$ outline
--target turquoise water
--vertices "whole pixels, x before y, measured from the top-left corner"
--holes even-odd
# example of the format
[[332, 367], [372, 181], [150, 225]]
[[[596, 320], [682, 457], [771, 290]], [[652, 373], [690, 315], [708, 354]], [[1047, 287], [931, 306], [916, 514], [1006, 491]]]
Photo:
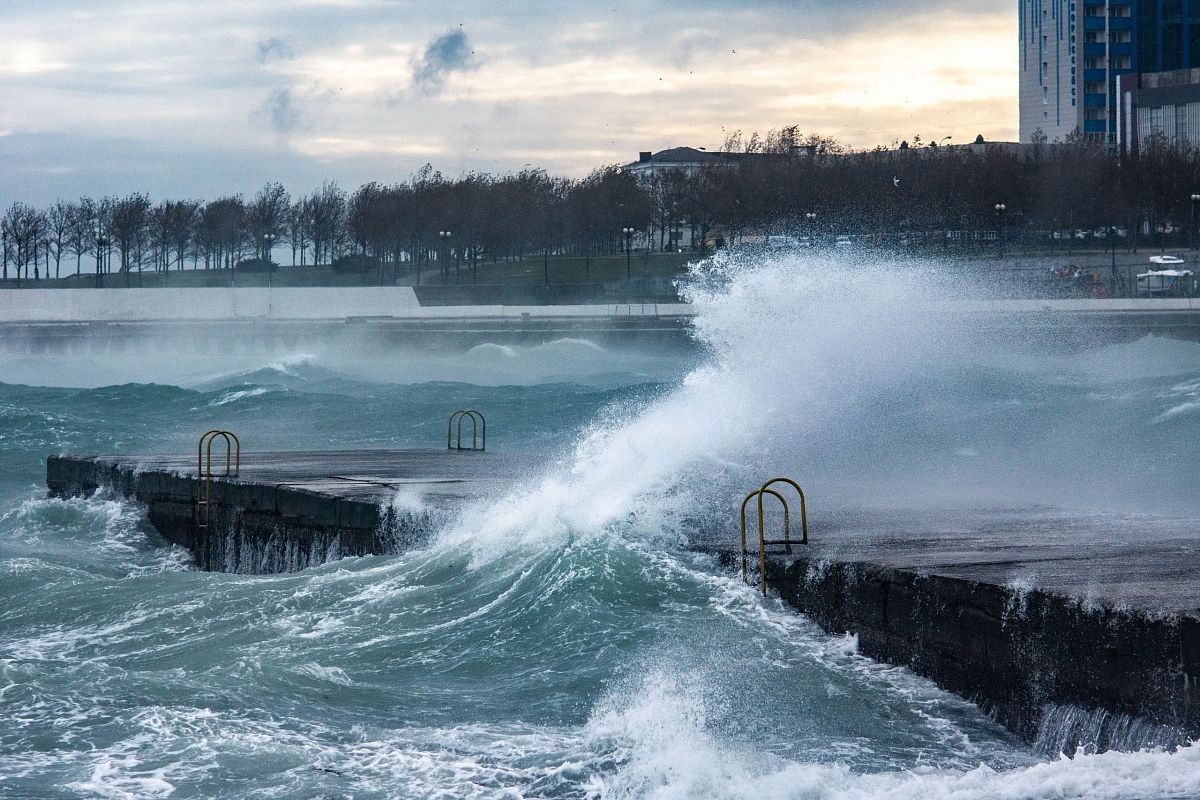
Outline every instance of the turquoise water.
[[[853, 638], [830, 636], [685, 546], [698, 518], [721, 519], [741, 486], [766, 471], [803, 475], [814, 501], [814, 529], [841, 508], [976, 508], [1022, 495], [1032, 505], [1138, 514], [1193, 515], [1194, 442], [1200, 405], [1200, 346], [1163, 340], [1030, 351], [998, 346], [968, 318], [920, 306], [897, 314], [895, 298], [921, 281], [877, 273], [822, 295], [828, 277], [785, 262], [722, 274], [716, 294], [701, 294], [696, 346], [684, 351], [624, 350], [577, 339], [530, 346], [500, 341], [464, 352], [411, 353], [357, 343], [193, 359], [137, 354], [0, 356], [0, 785], [0, 797], [574, 798], [1189, 797], [1200, 795], [1200, 754], [1195, 750], [1048, 758], [1015, 741], [971, 706], [907, 672], [860, 657]], [[64, 501], [44, 498], [44, 456], [54, 452], [171, 452], [190, 447], [197, 432], [218, 424], [242, 432], [247, 449], [436, 446], [448, 409], [486, 408], [491, 448], [539, 455], [547, 464], [513, 493], [469, 508], [422, 550], [349, 560], [285, 576], [198, 573], [148, 525], [138, 507], [104, 495]]]

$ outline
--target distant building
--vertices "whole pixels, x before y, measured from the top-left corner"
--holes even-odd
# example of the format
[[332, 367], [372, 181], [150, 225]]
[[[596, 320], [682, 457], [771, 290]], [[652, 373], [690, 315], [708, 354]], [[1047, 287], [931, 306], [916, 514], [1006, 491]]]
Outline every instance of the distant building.
[[690, 147], [676, 147], [656, 152], [648, 151], [640, 151], [638, 160], [623, 167], [641, 181], [665, 170], [683, 170], [690, 173], [702, 168], [713, 166], [732, 166], [736, 165], [735, 154], [709, 151]]
[[[1020, 141], [1031, 142], [1040, 133], [1049, 141], [1064, 140], [1075, 131], [1110, 143], [1134, 141], [1135, 97], [1147, 90], [1173, 87], [1150, 86], [1138, 76], [1200, 68], [1200, 0], [1018, 0]], [[1158, 97], [1153, 109], [1180, 108], [1180, 103]], [[1163, 131], [1186, 126], [1165, 121], [1160, 124]], [[1139, 124], [1159, 125], [1141, 120]]]
[[1116, 140], [1116, 81], [1120, 76], [1137, 71], [1139, 51], [1147, 53], [1150, 60], [1162, 60], [1166, 45], [1150, 31], [1164, 33], [1169, 19], [1160, 13], [1164, 5], [1180, 6], [1160, 0], [1035, 0], [1020, 0], [1018, 8], [1019, 56], [1019, 141], [1031, 142], [1041, 134], [1049, 141], [1064, 140], [1076, 131], [1107, 141]]
[[812, 155], [814, 149], [806, 146], [794, 146], [788, 154], [709, 151], [702, 148], [676, 147], [656, 152], [641, 151], [637, 161], [624, 165], [624, 169], [631, 173], [640, 180], [646, 180], [655, 175], [668, 170], [680, 170], [690, 173], [703, 168], [714, 167], [735, 167], [749, 160], [791, 157], [806, 157]]
[[1152, 136], [1160, 136], [1176, 147], [1200, 147], [1200, 69], [1193, 68], [1122, 76], [1118, 84], [1118, 142], [1123, 152], [1134, 153]]
[[[622, 167], [644, 185], [653, 185], [655, 177], [667, 172], [680, 172], [691, 174], [702, 169], [729, 169], [755, 160], [812, 157], [815, 148], [807, 146], [793, 146], [788, 153], [749, 153], [714, 151], [689, 147], [676, 147], [656, 152], [641, 150], [637, 161], [626, 164]], [[657, 243], [653, 231], [638, 233], [633, 242], [636, 249], [648, 248], [671, 251], [699, 249], [705, 244], [698, 239], [699, 233], [694, 225], [684, 225], [681, 221], [672, 220], [669, 225], [659, 230]]]

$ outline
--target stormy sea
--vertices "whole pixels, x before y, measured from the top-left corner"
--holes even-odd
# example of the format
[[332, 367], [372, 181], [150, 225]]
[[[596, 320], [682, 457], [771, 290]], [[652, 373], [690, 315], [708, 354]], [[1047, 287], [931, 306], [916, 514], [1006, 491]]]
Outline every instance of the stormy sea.
[[[69, 353], [0, 348], [0, 797], [11, 798], [1134, 798], [1200, 796], [1200, 748], [1064, 754], [1018, 740], [974, 706], [910, 672], [862, 657], [853, 637], [830, 635], [691, 546], [698, 525], [735, 534], [736, 500], [769, 473], [793, 475], [805, 483], [815, 537], [849, 510], [875, 513], [1087, 517], [1123, 531], [1196, 517], [1200, 422], [1200, 345], [1154, 337], [1108, 342], [1084, 329], [1065, 337], [998, 335], [965, 305], [950, 302], [936, 273], [884, 264], [838, 268], [787, 256], [747, 263], [719, 259], [695, 265], [687, 291], [697, 310], [687, 347], [622, 346], [577, 338], [417, 349], [342, 339], [215, 350], [164, 334], [131, 350], [96, 347]], [[46, 498], [44, 464], [49, 453], [186, 453], [203, 430], [221, 426], [240, 432], [246, 450], [437, 447], [450, 410], [485, 409], [491, 449], [526, 455], [538, 466], [513, 490], [466, 507], [419, 548], [390, 555], [346, 559], [287, 575], [203, 573], [153, 529], [140, 507], [105, 493], [69, 500]]]

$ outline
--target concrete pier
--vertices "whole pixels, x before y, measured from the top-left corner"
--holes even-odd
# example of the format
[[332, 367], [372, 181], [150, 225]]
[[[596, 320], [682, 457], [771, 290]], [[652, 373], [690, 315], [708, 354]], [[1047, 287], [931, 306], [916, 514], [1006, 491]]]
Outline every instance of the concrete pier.
[[[934, 514], [872, 522], [848, 521], [830, 530], [812, 529], [812, 544], [767, 557], [767, 588], [830, 632], [856, 634], [862, 654], [909, 668], [975, 703], [1048, 755], [1084, 746], [1095, 751], [1178, 745], [1200, 736], [1200, 537], [1189, 520], [1144, 521], [1140, 526], [1109, 519], [1079, 520], [998, 513], [977, 519], [940, 524]], [[741, 558], [732, 536], [700, 545], [734, 566]], [[751, 556], [750, 581], [758, 583], [757, 556]]]
[[[169, 540], [192, 551], [201, 569], [258, 574], [293, 571], [347, 556], [399, 552], [426, 539], [441, 516], [471, 500], [501, 491], [528, 466], [513, 458], [490, 452], [447, 450], [360, 450], [308, 452], [244, 452], [237, 476], [214, 475], [212, 482], [212, 513], [207, 525], [200, 525], [197, 516], [197, 465], [195, 456], [51, 456], [47, 463], [47, 484], [53, 496], [76, 496], [103, 488], [146, 505], [150, 521]], [[219, 467], [214, 453], [214, 473], [224, 472], [223, 452]]]
[[[862, 654], [907, 668], [970, 700], [1045, 753], [1175, 746], [1200, 737], [1200, 533], [1191, 519], [1075, 517], [1052, 511], [999, 509], [969, 515], [929, 512], [826, 519], [811, 526], [811, 544], [768, 555], [766, 577], [769, 590], [831, 632], [855, 634]], [[493, 453], [450, 450], [370, 450], [366, 451], [244, 453], [239, 475], [213, 478], [211, 524], [198, 525], [196, 457], [134, 456], [59, 456], [48, 459], [47, 483], [54, 496], [79, 495], [104, 487], [146, 505], [150, 520], [166, 538], [191, 550], [202, 569], [248, 573], [289, 572], [351, 555], [400, 552], [427, 539], [443, 515], [470, 501], [501, 493], [530, 470], [531, 463]], [[698, 532], [692, 544], [736, 568], [741, 556], [732, 526], [716, 532]], [[750, 558], [751, 580], [757, 584], [757, 557]]]

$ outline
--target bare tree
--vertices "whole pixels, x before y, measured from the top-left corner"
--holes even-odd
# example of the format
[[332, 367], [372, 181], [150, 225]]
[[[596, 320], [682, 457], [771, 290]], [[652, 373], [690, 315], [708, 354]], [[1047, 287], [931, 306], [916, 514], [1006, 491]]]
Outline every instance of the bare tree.
[[18, 282], [29, 277], [29, 266], [33, 264], [36, 280], [38, 250], [43, 239], [45, 224], [42, 214], [36, 209], [18, 202], [9, 207], [3, 218], [3, 227], [5, 234], [5, 241], [15, 268]]
[[59, 279], [61, 275], [61, 260], [64, 248], [68, 246], [73, 217], [73, 207], [69, 204], [59, 200], [45, 212], [47, 227], [48, 244], [55, 261], [55, 280]]
[[336, 256], [342, 239], [346, 210], [346, 196], [335, 182], [327, 182], [308, 199], [309, 223], [314, 252], [314, 265], [320, 265], [323, 258], [326, 263], [331, 263]]
[[121, 252], [121, 269], [126, 275], [126, 286], [130, 285], [130, 274], [135, 266], [141, 270], [142, 250], [149, 221], [150, 203], [147, 195], [135, 193], [115, 202], [112, 209], [111, 232], [117, 246]]
[[95, 229], [97, 224], [96, 215], [96, 204], [89, 198], [85, 197], [70, 207], [70, 225], [68, 235], [69, 249], [76, 259], [76, 275], [80, 276], [82, 256], [92, 251], [96, 238]]
[[266, 237], [278, 237], [285, 227], [291, 204], [290, 198], [283, 186], [277, 183], [268, 183], [257, 193], [246, 209], [246, 225], [248, 233], [260, 258], [266, 261], [270, 260], [270, 250], [274, 240]]
[[245, 222], [245, 206], [240, 196], [230, 196], [207, 203], [200, 212], [196, 231], [198, 242], [204, 252], [206, 268], [233, 268], [241, 258], [247, 241]]
[[[307, 198], [291, 204], [285, 216], [286, 232], [286, 237], [292, 249], [292, 264], [305, 265], [307, 248], [310, 241], [311, 233], [309, 222], [311, 216], [309, 212]], [[297, 250], [301, 257], [297, 261]]]
[[174, 249], [177, 269], [182, 270], [185, 256], [193, 239], [198, 220], [201, 203], [193, 200], [169, 201], [165, 207], [165, 235], [170, 247]]

